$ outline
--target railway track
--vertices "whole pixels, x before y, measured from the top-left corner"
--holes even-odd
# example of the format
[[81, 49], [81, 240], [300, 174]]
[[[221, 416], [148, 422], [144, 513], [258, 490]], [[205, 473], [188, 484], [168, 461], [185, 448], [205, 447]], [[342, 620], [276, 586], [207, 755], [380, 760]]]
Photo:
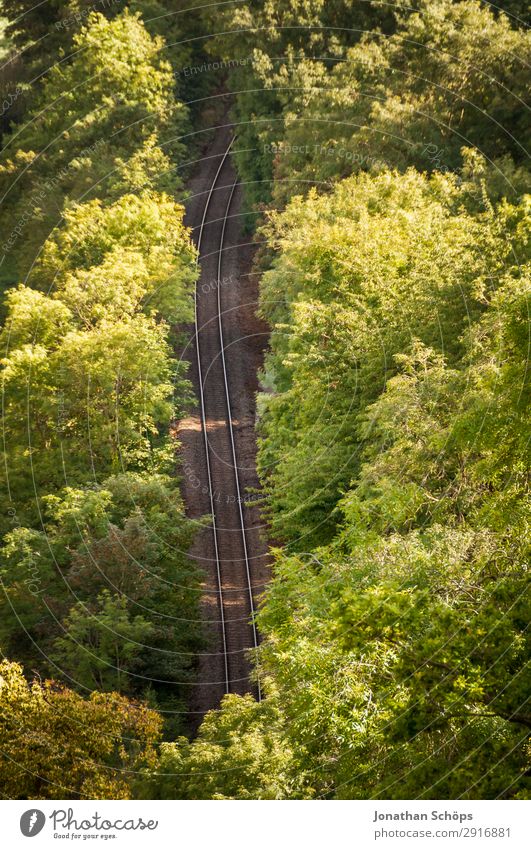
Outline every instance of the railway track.
[[[239, 384], [235, 403], [231, 397], [231, 381], [238, 383], [242, 362], [233, 361], [231, 370], [230, 356], [236, 357], [239, 340], [232, 307], [227, 312], [230, 355], [225, 337], [222, 283], [225, 265], [236, 269], [228, 280], [236, 279], [238, 246], [231, 245], [230, 230], [237, 234], [231, 213], [238, 187], [230, 159], [234, 136], [215, 158], [217, 165], [208, 185], [197, 193], [190, 216], [202, 270], [195, 291], [195, 357], [193, 377], [199, 400], [199, 421], [202, 438], [202, 458], [198, 457], [198, 441], [188, 446], [199, 479], [203, 485], [193, 495], [197, 503], [200, 493], [207, 503], [212, 526], [202, 534], [194, 554], [212, 578], [207, 616], [209, 626], [216, 631], [218, 650], [216, 660], [204, 665], [201, 688], [210, 695], [199, 698], [199, 708], [214, 707], [223, 693], [253, 691], [260, 701], [262, 693], [259, 680], [253, 689], [249, 680], [249, 651], [258, 649], [259, 643], [255, 620], [255, 592], [258, 582], [253, 580], [253, 565], [264, 555], [257, 551], [258, 529], [248, 522], [251, 514], [242, 497], [249, 482], [247, 471], [242, 482], [237, 448], [241, 442], [242, 394]], [[215, 591], [217, 616], [211, 598]], [[240, 416], [235, 420], [234, 406]]]

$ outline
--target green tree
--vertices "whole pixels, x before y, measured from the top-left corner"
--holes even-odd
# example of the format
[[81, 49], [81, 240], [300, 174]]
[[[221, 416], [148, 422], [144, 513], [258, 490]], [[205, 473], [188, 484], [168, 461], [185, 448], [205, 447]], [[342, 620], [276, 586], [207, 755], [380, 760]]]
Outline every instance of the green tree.
[[65, 197], [71, 201], [117, 194], [141, 188], [176, 191], [180, 185], [178, 173], [170, 164], [168, 154], [173, 157], [175, 167], [183, 157], [184, 148], [178, 138], [185, 130], [188, 110], [174, 96], [174, 79], [170, 65], [163, 57], [164, 43], [160, 37], [151, 37], [138, 16], [126, 11], [110, 21], [93, 11], [86, 19], [86, 24], [74, 38], [72, 58], [54, 67], [47, 76], [38, 100], [23, 127], [16, 128], [6, 140], [6, 148], [0, 167], [0, 188], [2, 199], [2, 226], [5, 237], [3, 245], [5, 278], [13, 282], [16, 275], [30, 269], [50, 231], [60, 223]]
[[[197, 526], [186, 518], [176, 483], [166, 476], [129, 473], [106, 479], [99, 487], [81, 489], [67, 488], [59, 494], [42, 497], [40, 505], [45, 527], [40, 531], [18, 526], [7, 534], [0, 555], [0, 577], [2, 586], [0, 642], [6, 653], [16, 653], [28, 666], [55, 677], [65, 674], [69, 684], [84, 689], [97, 686], [148, 695], [166, 709], [181, 710], [194, 674], [194, 656], [204, 645], [198, 609], [201, 575], [186, 556]], [[181, 731], [179, 721], [167, 725]]]
[[339, 517], [335, 510], [340, 493], [358, 473], [360, 460], [359, 415], [380, 393], [396, 369], [395, 355], [408, 350], [414, 338], [446, 357], [451, 367], [464, 356], [463, 333], [481, 316], [515, 255], [524, 260], [526, 249], [526, 204], [515, 207], [502, 205], [496, 215], [490, 208], [480, 214], [465, 211], [474, 187], [437, 174], [430, 180], [411, 169], [403, 175], [385, 172], [377, 176], [363, 174], [340, 182], [331, 194], [319, 197], [314, 192], [305, 200], [295, 197], [283, 214], [272, 212], [262, 232], [274, 257], [261, 282], [261, 311], [272, 327], [271, 350], [265, 361], [265, 381], [269, 391], [260, 397], [258, 466], [268, 495], [267, 510], [275, 535], [302, 550], [329, 540]]
[[62, 671], [78, 686], [91, 690], [127, 692], [132, 688], [127, 679], [138, 670], [138, 658], [153, 633], [153, 626], [141, 615], [131, 616], [127, 607], [127, 597], [116, 594], [112, 595], [108, 590], [102, 590], [93, 604], [89, 608], [83, 603], [78, 603], [71, 609], [65, 622], [65, 634], [55, 641], [56, 659]]
[[175, 743], [162, 743], [157, 769], [149, 774], [140, 782], [137, 790], [141, 798], [170, 799], [264, 799], [300, 798], [303, 796], [296, 774], [292, 771], [293, 757], [282, 731], [280, 714], [274, 697], [259, 705], [252, 696], [224, 696], [220, 711], [210, 711], [202, 722], [198, 737], [191, 742], [181, 736]]
[[77, 694], [50, 681], [29, 683], [23, 678], [22, 667], [4, 660], [0, 666], [0, 769], [3, 791], [10, 798], [20, 799], [103, 798], [131, 798], [131, 790], [126, 775], [154, 762], [155, 745], [160, 735], [160, 719], [156, 713], [115, 693], [104, 694], [94, 693], [86, 700]]
[[528, 599], [529, 499], [527, 469], [529, 465], [529, 379], [527, 368], [529, 278], [525, 268], [515, 268], [501, 280], [483, 315], [479, 316], [464, 337], [464, 351], [449, 369], [443, 356], [417, 342], [396, 357], [397, 373], [386, 381], [384, 390], [358, 417], [361, 462], [357, 476], [337, 507], [343, 521], [331, 545], [296, 555], [278, 553], [274, 579], [268, 589], [258, 624], [266, 638], [261, 650], [262, 666], [278, 685], [288, 742], [297, 756], [297, 770], [319, 794], [342, 798], [457, 798], [527, 798], [529, 699], [526, 685], [529, 669]]
[[239, 136], [235, 157], [250, 205], [257, 205], [269, 200], [273, 189], [273, 153], [270, 145], [280, 143], [284, 135], [284, 116], [291, 112], [299, 89], [311, 87], [315, 77], [315, 59], [323, 59], [331, 67], [343, 56], [346, 49], [357, 42], [365, 30], [380, 27], [387, 33], [393, 30], [395, 22], [391, 8], [385, 5], [347, 0], [274, 0], [261, 0], [253, 3], [240, 3], [214, 9], [207, 6], [203, 12], [207, 31], [213, 35], [208, 49], [227, 63], [230, 89], [235, 92], [234, 116]]
[[45, 243], [42, 252], [29, 277], [30, 285], [52, 293], [70, 308], [82, 326], [91, 327], [101, 319], [120, 320], [143, 309], [149, 314], [157, 314], [171, 322], [188, 322], [193, 317], [192, 298], [193, 284], [197, 276], [195, 251], [191, 243], [189, 230], [183, 226], [183, 208], [166, 195], [144, 191], [140, 195], [126, 194], [105, 207], [100, 200], [72, 206], [65, 213], [63, 227], [53, 233]]
[[471, 0], [456, 3], [451, 0], [420, 0], [417, 13], [406, 13], [397, 32], [387, 38], [377, 31], [367, 33], [328, 73], [323, 66], [317, 80], [293, 95], [275, 165], [276, 201], [284, 204], [294, 191], [306, 191], [309, 184], [330, 183], [360, 169], [378, 171], [385, 167], [404, 169], [411, 165], [422, 171], [457, 172], [463, 165], [462, 148], [473, 148], [495, 163], [504, 180], [503, 195], [519, 191], [512, 185], [513, 169], [504, 155], [519, 163], [526, 160], [526, 139], [529, 133], [528, 118], [521, 105], [525, 99], [525, 57], [530, 55], [530, 34], [524, 29], [514, 29], [505, 14], [496, 15], [484, 4]]

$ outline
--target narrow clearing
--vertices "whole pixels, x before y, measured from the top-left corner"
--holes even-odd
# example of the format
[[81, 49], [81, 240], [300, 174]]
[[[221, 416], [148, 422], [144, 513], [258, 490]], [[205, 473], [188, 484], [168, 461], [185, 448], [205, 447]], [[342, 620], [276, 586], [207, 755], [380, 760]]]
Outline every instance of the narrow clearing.
[[[261, 519], [252, 490], [258, 487], [255, 463], [255, 394], [258, 388], [257, 375], [267, 341], [267, 327], [256, 318], [257, 280], [251, 276], [252, 248], [241, 231], [242, 194], [228, 150], [233, 138], [233, 127], [220, 127], [191, 179], [186, 221], [200, 250], [201, 273], [196, 288], [197, 334], [185, 352], [198, 404], [192, 415], [179, 423], [178, 436], [182, 444], [183, 481], [182, 490], [189, 517], [214, 516], [212, 526], [199, 531], [191, 553], [205, 573], [202, 613], [210, 643], [200, 657], [198, 679], [190, 698], [191, 726], [195, 728], [206, 711], [218, 705], [225, 692], [260, 694], [259, 687], [249, 681], [250, 666], [248, 654], [259, 638], [250, 620], [269, 574], [266, 543], [261, 537]], [[230, 428], [228, 405], [233, 419]], [[202, 425], [202, 410], [206, 428]]]

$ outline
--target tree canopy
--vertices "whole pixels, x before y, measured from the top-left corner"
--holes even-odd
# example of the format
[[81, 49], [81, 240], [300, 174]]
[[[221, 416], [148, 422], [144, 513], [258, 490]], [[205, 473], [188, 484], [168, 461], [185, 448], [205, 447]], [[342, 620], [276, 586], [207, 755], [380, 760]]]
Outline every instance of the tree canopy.
[[[197, 653], [204, 645], [199, 615], [200, 573], [187, 556], [197, 525], [186, 518], [179, 488], [171, 423], [187, 409], [192, 395], [185, 364], [174, 356], [181, 328], [193, 318], [193, 289], [197, 275], [196, 254], [175, 193], [181, 186], [178, 168], [186, 149], [177, 137], [187, 125], [187, 108], [176, 96], [173, 68], [164, 56], [165, 40], [147, 30], [138, 11], [112, 9], [107, 16], [81, 7], [71, 38], [72, 52], [55, 63], [50, 41], [43, 37], [41, 47], [51, 66], [35, 93], [23, 123], [10, 129], [1, 163], [5, 301], [1, 335], [3, 467], [0, 573], [2, 583], [0, 643], [3, 652], [54, 683], [29, 686], [28, 692], [43, 699], [54, 693], [90, 728], [75, 744], [87, 759], [97, 754], [89, 737], [108, 722], [112, 743], [102, 742], [101, 763], [119, 766], [117, 736], [138, 724], [140, 734], [129, 776], [104, 782], [104, 774], [73, 779], [72, 794], [130, 797], [134, 768], [151, 763], [163, 723], [165, 736], [181, 731]], [[65, 796], [65, 784], [54, 786], [46, 764], [36, 766], [40, 782], [27, 794]], [[37, 48], [40, 14], [36, 10], [19, 36]], [[78, 755], [69, 747], [50, 771], [58, 770]], [[59, 22], [76, 9], [56, 7]], [[67, 26], [54, 28], [66, 38]], [[32, 50], [30, 64], [39, 60]]]
[[[4, 486], [0, 495], [0, 648], [8, 659], [0, 665], [0, 772], [5, 793], [15, 798], [298, 799], [529, 799], [529, 348], [530, 232], [526, 94], [529, 36], [526, 2], [492, 4], [471, 0], [415, 0], [391, 4], [361, 0], [289, 0], [209, 4], [151, 0], [101, 5], [69, 0], [34, 6], [25, 0], [5, 0], [3, 151], [0, 157], [2, 327], [2, 446]], [[242, 214], [255, 234], [254, 272], [260, 277], [259, 315], [271, 329], [257, 400], [258, 470], [274, 565], [257, 614], [261, 641], [255, 659], [264, 699], [228, 694], [191, 737], [184, 721], [198, 653], [206, 648], [200, 624], [201, 574], [187, 555], [200, 522], [191, 522], [181, 499], [173, 424], [191, 402], [191, 383], [176, 352], [192, 316], [197, 257], [182, 215], [183, 176], [211, 124], [226, 124], [227, 91], [237, 139], [233, 152], [246, 199]]]
[[130, 799], [129, 775], [154, 762], [156, 744], [160, 735], [160, 721], [156, 713], [115, 693], [105, 694], [94, 691], [87, 700], [52, 681], [27, 683], [19, 664], [2, 661], [0, 665], [0, 733], [2, 742], [0, 765], [3, 793], [10, 798], [20, 799], [109, 798]]
[[[529, 575], [529, 206], [523, 99], [528, 36], [515, 5], [512, 17], [484, 3], [424, 1], [396, 5], [392, 17], [368, 21], [357, 14], [357, 4], [256, 4], [228, 7], [217, 49], [253, 58], [231, 72], [236, 95], [235, 120], [242, 123], [239, 166], [257, 222], [260, 311], [272, 329], [258, 403], [258, 466], [263, 488], [263, 510], [276, 543], [274, 571], [260, 607], [258, 626], [263, 639], [257, 664], [266, 695], [259, 705], [233, 696], [207, 717], [195, 741], [165, 745], [147, 792], [173, 797], [242, 798], [250, 786], [253, 798], [529, 798]], [[347, 9], [354, 35], [341, 32], [341, 8]], [[336, 30], [325, 29], [331, 9]]]

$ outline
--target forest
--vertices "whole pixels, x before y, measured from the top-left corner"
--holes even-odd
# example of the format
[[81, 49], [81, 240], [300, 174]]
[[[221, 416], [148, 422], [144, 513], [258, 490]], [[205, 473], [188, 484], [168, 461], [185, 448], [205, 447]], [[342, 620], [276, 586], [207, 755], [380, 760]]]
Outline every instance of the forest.
[[[468, 0], [245, 0], [209, 5], [196, 0], [60, 0], [35, 6], [30, 0], [2, 0], [0, 8], [0, 220], [2, 485], [0, 495], [0, 789], [6, 799], [529, 799], [531, 705], [529, 625], [530, 193], [528, 88], [531, 41], [527, 0], [492, 3]], [[198, 254], [183, 218], [188, 178], [219, 117], [220, 92], [227, 97], [238, 136], [234, 157], [245, 198], [243, 222], [259, 279], [258, 315], [271, 329], [257, 396], [257, 466], [274, 570], [256, 614], [261, 643], [254, 659], [264, 698], [228, 694], [192, 734], [187, 719], [189, 685], [197, 674], [196, 655], [209, 647], [200, 623], [201, 571], [187, 554], [198, 530], [185, 511], [174, 427], [194, 403], [191, 377], [178, 353], [191, 332]]]

